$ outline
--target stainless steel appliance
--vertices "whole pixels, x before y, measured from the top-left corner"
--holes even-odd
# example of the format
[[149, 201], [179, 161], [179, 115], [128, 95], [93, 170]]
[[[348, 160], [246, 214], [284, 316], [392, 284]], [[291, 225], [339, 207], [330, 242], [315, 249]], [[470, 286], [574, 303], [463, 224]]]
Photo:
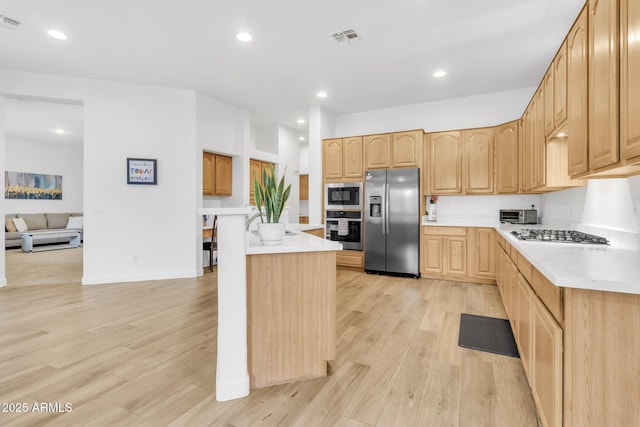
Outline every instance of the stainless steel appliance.
[[351, 250], [357, 250], [362, 251], [363, 247], [362, 236], [362, 212], [358, 211], [332, 211], [330, 210], [325, 212], [325, 239], [335, 241], [342, 243], [344, 249]]
[[350, 209], [359, 210], [363, 209], [363, 204], [362, 183], [356, 182], [358, 183], [329, 183], [325, 184], [325, 210], [343, 210]]
[[532, 229], [521, 229], [512, 232], [513, 235], [520, 240], [545, 242], [562, 243], [596, 244], [603, 245], [608, 245], [609, 241], [606, 238], [577, 231], [573, 230]]
[[525, 224], [538, 224], [538, 217], [537, 210], [533, 209], [528, 210], [520, 209], [507, 209], [505, 210], [500, 210], [499, 218], [500, 222], [504, 223]]
[[419, 168], [409, 169], [367, 170], [365, 174], [365, 253], [364, 267], [366, 272], [387, 273], [420, 277], [419, 262], [420, 217]]

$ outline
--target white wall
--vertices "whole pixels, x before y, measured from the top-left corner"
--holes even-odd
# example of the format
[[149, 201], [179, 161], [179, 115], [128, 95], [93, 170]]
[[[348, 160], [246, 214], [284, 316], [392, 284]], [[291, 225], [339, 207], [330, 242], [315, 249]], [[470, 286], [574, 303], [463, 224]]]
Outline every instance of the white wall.
[[335, 123], [335, 134], [326, 137], [337, 137], [392, 132], [414, 129], [423, 129], [428, 132], [480, 127], [496, 125], [520, 118], [532, 96], [536, 88], [525, 88], [515, 90], [493, 93], [482, 95], [409, 105], [336, 116]]
[[[4, 124], [5, 116], [5, 103], [4, 98], [0, 95], [0, 153], [4, 153], [5, 153], [5, 128]], [[0, 251], [0, 287], [5, 286], [6, 284], [5, 251], [3, 247]], [[0, 217], [4, 219], [4, 214], [7, 213], [6, 209], [4, 196], [1, 197], [2, 202], [0, 205]], [[0, 185], [4, 190], [4, 173], [0, 173]], [[3, 170], [7, 169], [5, 164], [6, 158], [3, 154], [2, 161]]]
[[4, 204], [6, 213], [34, 213], [57, 212], [82, 212], [83, 208], [83, 146], [56, 144], [6, 137], [5, 146], [5, 171], [24, 172], [62, 176], [62, 200], [39, 200], [5, 199]]
[[278, 139], [279, 153], [279, 177], [285, 172], [285, 182], [291, 185], [290, 196], [286, 206], [288, 209], [289, 223], [298, 223], [298, 219], [300, 209], [299, 196], [299, 147], [297, 135], [294, 131], [284, 126], [280, 126]]
[[[53, 100], [71, 100], [84, 104], [85, 137], [84, 154], [84, 209], [85, 217], [83, 282], [88, 284], [194, 276], [198, 274], [197, 261], [201, 253], [197, 238], [200, 233], [201, 223], [195, 212], [201, 201], [201, 176], [197, 174], [196, 158], [201, 159], [196, 141], [196, 97], [193, 91], [179, 90], [31, 73], [0, 69], [0, 93], [49, 98]], [[126, 185], [126, 157], [156, 158], [158, 162], [158, 186]]]
[[540, 211], [540, 205], [541, 201], [539, 195], [476, 195], [472, 196], [439, 196], [437, 202], [437, 218], [440, 220], [444, 219], [451, 220], [464, 220], [499, 221], [499, 209], [531, 209], [532, 204]]

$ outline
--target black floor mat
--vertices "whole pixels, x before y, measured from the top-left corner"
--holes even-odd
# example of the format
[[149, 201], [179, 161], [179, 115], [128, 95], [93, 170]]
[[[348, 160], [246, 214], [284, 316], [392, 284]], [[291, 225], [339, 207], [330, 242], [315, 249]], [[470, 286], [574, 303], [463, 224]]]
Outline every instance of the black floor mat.
[[519, 357], [519, 355], [512, 331], [509, 320], [461, 313], [458, 346], [513, 357]]

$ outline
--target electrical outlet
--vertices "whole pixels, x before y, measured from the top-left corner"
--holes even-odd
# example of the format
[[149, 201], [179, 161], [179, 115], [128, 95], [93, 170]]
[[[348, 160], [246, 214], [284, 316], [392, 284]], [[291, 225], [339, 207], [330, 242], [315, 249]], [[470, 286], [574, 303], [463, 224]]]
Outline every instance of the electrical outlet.
[[137, 254], [133, 256], [133, 262], [134, 264], [138, 264], [139, 260], [139, 256]]

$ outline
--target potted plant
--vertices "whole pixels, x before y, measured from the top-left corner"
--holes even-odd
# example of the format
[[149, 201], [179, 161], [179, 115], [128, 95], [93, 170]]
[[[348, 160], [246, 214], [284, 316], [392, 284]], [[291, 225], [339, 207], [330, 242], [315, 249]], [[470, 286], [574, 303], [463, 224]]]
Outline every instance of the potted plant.
[[285, 188], [284, 173], [278, 183], [276, 183], [276, 174], [272, 163], [268, 174], [266, 169], [262, 171], [262, 184], [254, 174], [254, 185], [256, 205], [260, 214], [261, 223], [258, 223], [258, 235], [264, 245], [276, 245], [281, 243], [286, 231], [286, 224], [279, 222], [285, 204], [289, 197], [291, 185], [290, 184]]

